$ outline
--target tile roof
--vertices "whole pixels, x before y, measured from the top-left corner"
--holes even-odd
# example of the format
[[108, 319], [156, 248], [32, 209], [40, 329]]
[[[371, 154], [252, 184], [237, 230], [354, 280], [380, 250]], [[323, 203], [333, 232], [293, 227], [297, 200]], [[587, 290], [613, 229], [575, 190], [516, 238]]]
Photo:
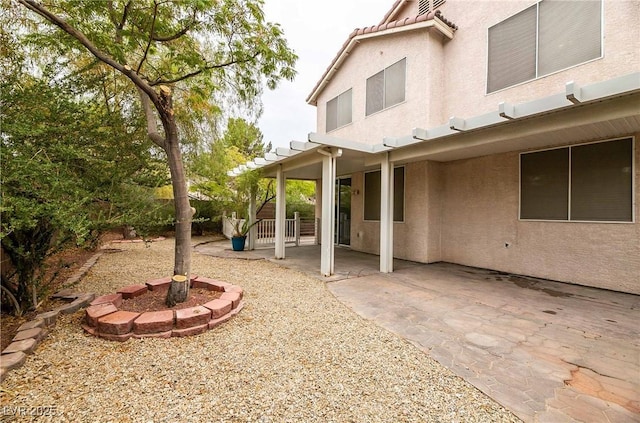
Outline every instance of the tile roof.
[[368, 34], [372, 34], [395, 28], [408, 27], [412, 25], [437, 19], [454, 31], [458, 29], [457, 25], [445, 18], [439, 10], [437, 10], [424, 14], [412, 17], [408, 17], [403, 19], [384, 23], [399, 4], [406, 0], [398, 0], [382, 22], [380, 24], [363, 28], [356, 28], [349, 36], [342, 46], [308, 97], [307, 102], [314, 104], [312, 99], [329, 74], [341, 57], [349, 48], [352, 42], [356, 37]]

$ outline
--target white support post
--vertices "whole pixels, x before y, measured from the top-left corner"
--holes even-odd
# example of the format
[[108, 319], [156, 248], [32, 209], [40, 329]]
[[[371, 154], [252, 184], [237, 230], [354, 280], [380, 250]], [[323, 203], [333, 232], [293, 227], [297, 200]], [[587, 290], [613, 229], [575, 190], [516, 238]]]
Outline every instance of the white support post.
[[282, 165], [279, 165], [277, 169], [276, 178], [276, 212], [275, 245], [275, 259], [285, 259], [285, 238], [286, 216], [286, 179], [283, 172]]
[[316, 200], [315, 211], [315, 227], [316, 245], [321, 245], [321, 227], [322, 207], [322, 181], [323, 180], [319, 179], [315, 181], [315, 196]]
[[386, 152], [381, 164], [381, 183], [380, 192], [381, 196], [380, 219], [380, 273], [389, 273], [393, 272], [393, 213], [394, 207], [393, 203], [394, 193], [394, 175], [393, 162], [389, 162], [389, 154]]
[[324, 276], [331, 276], [334, 272], [334, 243], [335, 221], [335, 167], [336, 159], [334, 155], [323, 151], [325, 155], [323, 159], [322, 188], [322, 207], [321, 230], [321, 274]]
[[[256, 192], [251, 192], [248, 213], [249, 225], [252, 225], [256, 220]], [[257, 234], [257, 225], [253, 225], [249, 231], [248, 238], [248, 250], [255, 250], [255, 245]]]
[[294, 212], [294, 216], [295, 226], [294, 228], [295, 232], [295, 245], [298, 246], [300, 245], [301, 229], [301, 222], [299, 212]]

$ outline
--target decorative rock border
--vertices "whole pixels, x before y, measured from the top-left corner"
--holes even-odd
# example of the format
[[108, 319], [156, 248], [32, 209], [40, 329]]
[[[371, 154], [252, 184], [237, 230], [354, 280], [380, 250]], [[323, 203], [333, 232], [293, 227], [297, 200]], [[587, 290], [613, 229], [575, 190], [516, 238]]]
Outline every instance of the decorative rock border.
[[209, 278], [191, 275], [190, 282], [192, 288], [202, 288], [212, 291], [222, 292], [220, 298], [210, 301], [205, 304], [178, 310], [167, 310], [138, 313], [118, 309], [124, 299], [134, 298], [152, 291], [167, 290], [171, 282], [171, 277], [167, 277], [148, 281], [144, 284], [131, 285], [121, 288], [114, 294], [105, 295], [94, 299], [86, 310], [85, 322], [82, 326], [85, 331], [95, 336], [114, 341], [126, 341], [132, 337], [137, 339], [150, 337], [163, 338], [186, 336], [200, 334], [225, 322], [240, 311], [243, 307], [243, 289], [239, 286]]
[[[8, 347], [3, 350], [0, 356], [0, 382], [3, 381], [6, 375], [10, 370], [21, 367], [24, 363], [28, 354], [32, 354], [43, 339], [47, 336], [48, 332], [46, 328], [55, 325], [57, 317], [60, 313], [66, 314], [70, 314], [75, 312], [81, 308], [87, 307], [91, 301], [95, 298], [95, 294], [91, 293], [74, 293], [69, 289], [65, 289], [55, 294], [51, 297], [68, 301], [68, 303], [56, 308], [54, 310], [38, 314], [34, 320], [25, 323], [19, 327], [17, 333]], [[104, 250], [96, 253], [85, 263], [69, 278], [65, 281], [65, 285], [70, 286], [79, 282], [96, 262], [104, 252]]]
[[[80, 309], [88, 306], [95, 298], [95, 294], [91, 293], [74, 293], [69, 290], [62, 290], [51, 297], [63, 300], [68, 302], [50, 311], [38, 314], [34, 320], [25, 323], [20, 326], [10, 345], [3, 350], [0, 356], [0, 381], [4, 380], [5, 376], [9, 371], [22, 366], [26, 360], [27, 355], [33, 353], [37, 347], [46, 337], [48, 333], [48, 328], [55, 325], [57, 318], [59, 314], [70, 314], [74, 313]], [[71, 279], [79, 280], [95, 262], [101, 253], [93, 256], [88, 263], [91, 262], [90, 266], [85, 265], [79, 271], [81, 275], [76, 274]]]

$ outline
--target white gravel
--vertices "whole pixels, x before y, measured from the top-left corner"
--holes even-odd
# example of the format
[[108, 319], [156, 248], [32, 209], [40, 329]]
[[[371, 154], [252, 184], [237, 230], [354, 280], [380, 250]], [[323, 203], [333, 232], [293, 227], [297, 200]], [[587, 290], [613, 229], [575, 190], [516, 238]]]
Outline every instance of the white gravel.
[[[185, 338], [130, 340], [124, 343], [111, 342], [85, 335], [80, 326], [84, 311], [68, 316], [61, 316], [48, 338], [22, 368], [12, 371], [1, 385], [0, 408], [3, 421], [30, 421], [35, 418], [19, 414], [56, 414], [37, 418], [38, 422], [458, 422], [518, 422], [515, 416], [409, 343], [361, 318], [335, 299], [322, 282], [266, 261], [249, 261], [214, 258], [193, 253], [193, 273], [225, 280], [244, 287], [245, 308], [229, 322], [201, 335]], [[76, 290], [101, 294], [112, 293], [119, 287], [171, 274], [173, 258], [173, 240], [169, 239], [146, 247], [142, 244], [112, 244], [124, 251], [103, 255]]]

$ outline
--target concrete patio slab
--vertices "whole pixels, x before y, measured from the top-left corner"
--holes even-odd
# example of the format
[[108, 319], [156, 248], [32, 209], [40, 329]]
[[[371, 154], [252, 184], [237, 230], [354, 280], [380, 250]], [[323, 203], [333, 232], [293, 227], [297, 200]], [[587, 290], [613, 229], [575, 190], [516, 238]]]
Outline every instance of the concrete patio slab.
[[407, 339], [527, 422], [557, 421], [612, 422], [640, 421], [640, 297], [632, 295], [522, 277], [443, 263], [405, 268], [388, 275], [380, 274], [330, 283], [328, 288], [336, 297], [362, 316]]
[[426, 265], [394, 259], [394, 274], [378, 273], [378, 257], [336, 247], [335, 275], [330, 278], [320, 277], [320, 246], [308, 246], [286, 249], [286, 260], [273, 260], [274, 249], [232, 253], [227, 242], [198, 245], [195, 251], [220, 257], [266, 259], [325, 281], [334, 295], [358, 314], [405, 338], [527, 422], [640, 422], [640, 296], [632, 295], [444, 263]]

